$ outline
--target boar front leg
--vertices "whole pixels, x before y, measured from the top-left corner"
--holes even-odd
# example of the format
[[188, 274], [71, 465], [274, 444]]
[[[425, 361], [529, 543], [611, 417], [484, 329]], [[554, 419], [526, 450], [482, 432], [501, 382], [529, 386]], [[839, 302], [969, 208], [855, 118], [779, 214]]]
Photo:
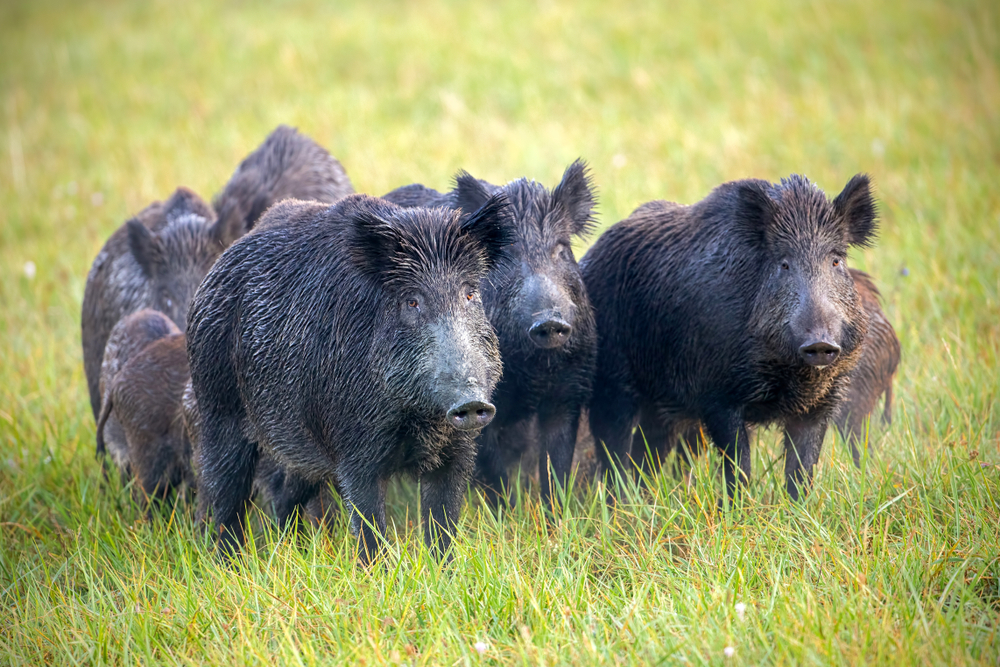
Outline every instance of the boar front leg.
[[828, 422], [826, 418], [808, 414], [785, 421], [785, 471], [787, 492], [793, 500], [797, 500], [808, 491], [812, 481], [814, 468], [819, 458]]
[[539, 435], [539, 476], [542, 500], [547, 502], [552, 510], [556, 511], [558, 502], [555, 496], [551, 477], [553, 474], [565, 491], [569, 480], [580, 418], [580, 408], [575, 408], [560, 413], [548, 415], [540, 414], [538, 423]]
[[472, 466], [462, 461], [454, 461], [421, 476], [421, 505], [426, 544], [438, 558], [442, 557], [450, 547], [460, 513], [464, 494], [469, 480]]
[[742, 410], [725, 410], [707, 416], [703, 421], [714, 443], [723, 455], [724, 461], [723, 467], [727, 493], [730, 499], [734, 499], [737, 489], [748, 484], [751, 472], [750, 449], [748, 431], [744, 420]]
[[353, 480], [341, 474], [340, 479], [350, 480], [344, 484], [344, 501], [351, 512], [350, 519], [351, 532], [358, 537], [358, 555], [360, 563], [364, 566], [371, 564], [380, 555], [386, 527], [385, 508], [385, 496], [386, 482], [382, 479]]

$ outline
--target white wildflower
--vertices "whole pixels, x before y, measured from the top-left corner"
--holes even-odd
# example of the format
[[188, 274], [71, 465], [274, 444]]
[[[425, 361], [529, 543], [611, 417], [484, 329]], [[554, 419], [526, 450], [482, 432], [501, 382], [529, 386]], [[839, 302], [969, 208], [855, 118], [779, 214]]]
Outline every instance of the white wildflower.
[[735, 652], [735, 648], [731, 646], [728, 646], [724, 648], [724, 654], [726, 658], [730, 658], [734, 656]]
[[23, 269], [24, 275], [30, 280], [34, 279], [36, 272], [36, 266], [34, 262], [30, 260], [24, 263]]
[[474, 647], [478, 654], [482, 655], [488, 650], [488, 646], [485, 642], [479, 641], [480, 642], [475, 642]]
[[746, 606], [743, 602], [739, 602], [735, 604], [735, 609], [737, 616], [740, 621], [744, 620], [746, 610]]

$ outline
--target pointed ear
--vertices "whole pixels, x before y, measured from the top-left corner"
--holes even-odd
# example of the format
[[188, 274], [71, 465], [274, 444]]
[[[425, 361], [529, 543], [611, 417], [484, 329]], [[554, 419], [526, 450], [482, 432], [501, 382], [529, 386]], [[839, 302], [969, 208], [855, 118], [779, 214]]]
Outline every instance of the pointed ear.
[[849, 244], [864, 247], [872, 246], [877, 230], [877, 212], [869, 177], [865, 174], [857, 174], [848, 183], [840, 194], [834, 199], [833, 204], [836, 213], [843, 222], [847, 231], [847, 239]]
[[188, 214], [194, 214], [202, 217], [209, 222], [215, 219], [215, 213], [211, 208], [198, 194], [186, 187], [180, 186], [164, 204], [165, 217], [169, 220]]
[[509, 213], [506, 195], [500, 191], [487, 199], [483, 205], [461, 223], [460, 230], [463, 235], [468, 235], [484, 248], [486, 255], [488, 267], [491, 270], [507, 258], [507, 247], [513, 244], [515, 237], [512, 220]]
[[589, 170], [583, 159], [578, 159], [566, 169], [562, 180], [553, 192], [552, 198], [554, 203], [565, 211], [572, 223], [572, 234], [583, 237], [593, 232], [594, 224], [593, 214], [596, 204], [595, 190]]
[[221, 244], [222, 248], [227, 248], [249, 231], [249, 227], [246, 221], [250, 216], [245, 215], [241, 205], [234, 208], [228, 208], [221, 210], [218, 218], [213, 224], [212, 229], [212, 233], [215, 239]]
[[735, 189], [735, 211], [733, 215], [741, 222], [751, 235], [765, 245], [770, 241], [776, 211], [776, 204], [770, 195], [771, 184], [766, 181], [755, 179], [748, 179], [734, 183]]
[[484, 184], [464, 170], [457, 173], [455, 178], [456, 184], [454, 189], [455, 205], [460, 208], [464, 215], [469, 215], [483, 207], [492, 195]]
[[154, 277], [157, 266], [163, 263], [162, 250], [157, 239], [148, 228], [137, 219], [133, 218], [126, 223], [129, 249], [147, 277]]
[[382, 219], [373, 210], [366, 208], [360, 208], [353, 213], [350, 222], [351, 231], [348, 251], [351, 259], [362, 272], [372, 277], [384, 276], [392, 272], [402, 251], [402, 239], [397, 229]]

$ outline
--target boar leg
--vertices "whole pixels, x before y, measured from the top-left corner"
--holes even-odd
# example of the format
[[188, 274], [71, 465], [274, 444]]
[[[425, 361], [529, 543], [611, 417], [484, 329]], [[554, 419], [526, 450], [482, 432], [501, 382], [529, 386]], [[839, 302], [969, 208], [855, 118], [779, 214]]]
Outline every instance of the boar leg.
[[617, 391], [613, 389], [598, 391], [596, 387], [589, 414], [591, 431], [594, 438], [595, 448], [604, 472], [608, 473], [613, 467], [623, 472], [628, 469], [632, 447], [632, 433], [637, 421], [638, 405], [629, 391], [622, 387]]
[[716, 446], [723, 455], [723, 467], [728, 498], [733, 499], [738, 488], [746, 485], [749, 481], [751, 470], [750, 448], [748, 432], [741, 410], [728, 410], [709, 415], [704, 420], [706, 428]]
[[565, 491], [569, 480], [579, 424], [580, 408], [575, 408], [562, 413], [547, 415], [539, 415], [539, 478], [541, 486], [541, 496], [555, 512], [558, 503], [550, 476], [550, 469]]
[[211, 508], [219, 539], [219, 548], [225, 556], [233, 556], [243, 544], [247, 505], [251, 496], [252, 486], [258, 458], [258, 447], [244, 437], [239, 426], [239, 419], [222, 419], [214, 415], [204, 414], [202, 427], [199, 463], [200, 475], [199, 492], [206, 494], [206, 506]]
[[421, 503], [426, 543], [438, 558], [442, 557], [450, 547], [460, 513], [462, 501], [471, 471], [471, 465], [465, 465], [460, 461], [453, 462], [422, 475], [420, 480], [421, 488]]
[[664, 422], [649, 411], [644, 410], [633, 440], [633, 462], [643, 474], [650, 478], [659, 471], [666, 456], [677, 447], [678, 443], [675, 425]]
[[299, 476], [287, 470], [283, 470], [279, 480], [272, 479], [270, 493], [273, 510], [280, 530], [284, 531], [298, 509], [298, 523], [306, 518], [306, 505], [316, 496], [320, 489], [320, 484], [310, 482]]
[[505, 500], [512, 507], [515, 501], [511, 497], [506, 462], [500, 445], [502, 426], [491, 425], [486, 427], [479, 438], [479, 446], [477, 454], [477, 462], [478, 480], [482, 485], [485, 499], [494, 509], [498, 506], [501, 500]]
[[349, 474], [340, 474], [340, 479], [344, 480], [344, 500], [351, 513], [350, 520], [351, 532], [358, 537], [358, 556], [362, 566], [367, 566], [376, 560], [381, 552], [383, 536], [386, 528], [385, 507], [385, 499], [386, 483], [383, 479], [352, 480]]
[[786, 488], [789, 495], [793, 500], [798, 500], [801, 494], [807, 493], [812, 481], [814, 467], [819, 458], [827, 426], [827, 419], [808, 415], [789, 419], [785, 424], [785, 464]]

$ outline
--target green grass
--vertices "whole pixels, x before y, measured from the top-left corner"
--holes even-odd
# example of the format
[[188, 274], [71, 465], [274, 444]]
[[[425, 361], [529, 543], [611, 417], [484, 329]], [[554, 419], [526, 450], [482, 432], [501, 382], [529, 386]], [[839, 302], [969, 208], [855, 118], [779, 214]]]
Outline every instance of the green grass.
[[[991, 2], [751, 2], [737, 3], [462, 2], [78, 3], [0, 2], [0, 662], [15, 664], [344, 664], [941, 664], [996, 664], [1000, 656], [1000, 96], [1000, 7]], [[589, 160], [599, 187], [602, 229], [649, 199], [695, 202], [722, 180], [806, 173], [833, 195], [859, 170], [871, 173], [878, 187], [883, 230], [877, 247], [855, 253], [850, 263], [875, 275], [903, 345], [894, 426], [872, 434], [877, 454], [856, 472], [843, 444], [828, 436], [814, 493], [798, 506], [784, 500], [776, 434], [764, 433], [755, 450], [753, 486], [742, 509], [719, 517], [714, 455], [697, 463], [694, 485], [665, 474], [608, 513], [597, 489], [579, 489], [559, 522], [546, 523], [534, 492], [498, 521], [470, 494], [451, 564], [436, 564], [420, 544], [412, 483], [396, 488], [385, 567], [357, 570], [346, 525], [282, 537], [260, 521], [243, 567], [222, 567], [183, 503], [147, 521], [126, 488], [101, 481], [82, 369], [78, 322], [86, 271], [103, 242], [129, 215], [183, 183], [209, 197], [276, 123], [297, 125], [341, 159], [359, 191], [378, 194], [414, 180], [443, 189], [458, 168], [500, 183], [526, 174], [552, 186], [576, 156]]]

